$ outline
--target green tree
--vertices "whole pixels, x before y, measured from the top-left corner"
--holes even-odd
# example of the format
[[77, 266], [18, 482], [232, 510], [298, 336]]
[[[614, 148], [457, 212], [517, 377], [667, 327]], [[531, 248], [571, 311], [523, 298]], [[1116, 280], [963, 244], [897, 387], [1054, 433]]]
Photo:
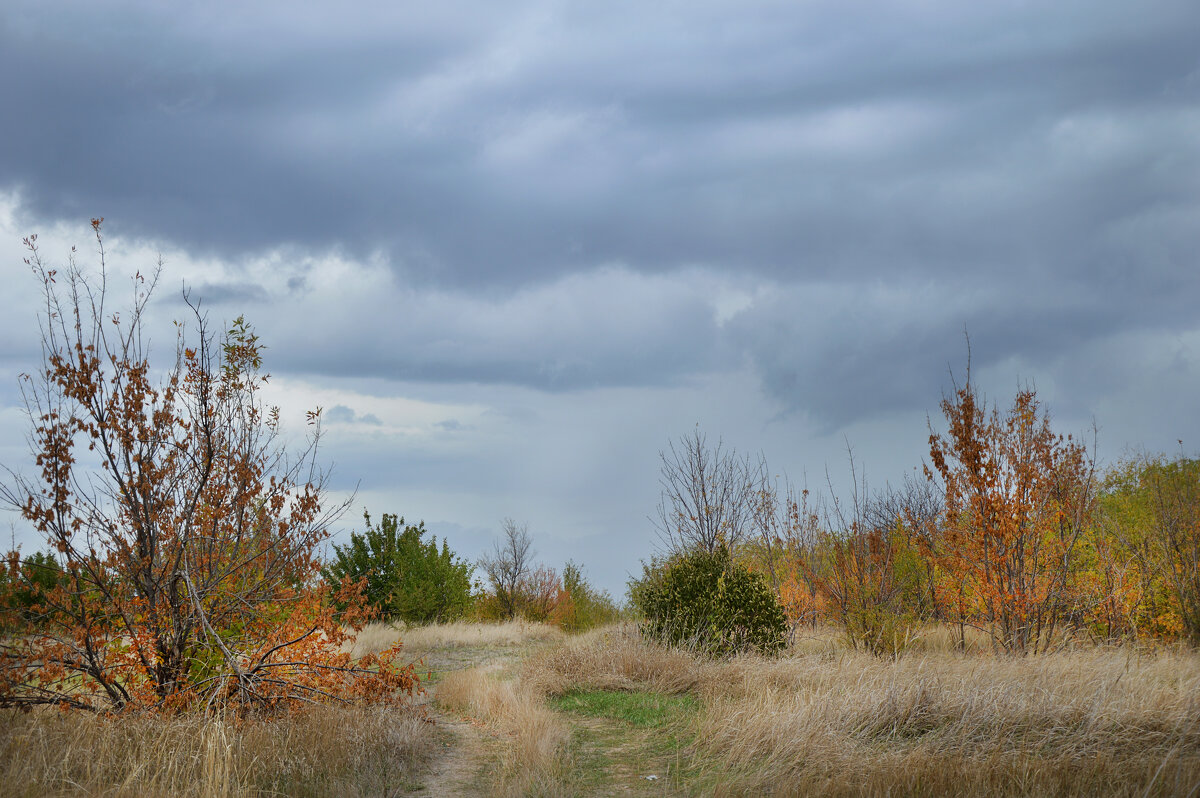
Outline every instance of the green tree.
[[26, 623], [37, 626], [43, 614], [39, 609], [45, 604], [46, 599], [63, 580], [64, 575], [61, 566], [51, 552], [36, 552], [28, 557], [21, 559], [16, 551], [10, 553], [11, 564], [8, 569], [0, 568], [0, 628], [16, 628]]
[[336, 587], [348, 578], [352, 582], [365, 579], [367, 600], [387, 619], [401, 620], [409, 624], [424, 624], [454, 620], [462, 616], [470, 606], [473, 566], [457, 557], [443, 540], [439, 549], [436, 535], [424, 540], [427, 531], [422, 522], [415, 526], [406, 526], [403, 517], [385, 513], [379, 526], [373, 526], [368, 512], [363, 512], [367, 530], [362, 534], [352, 533], [350, 541], [346, 546], [333, 545], [334, 557], [321, 571], [329, 585]]

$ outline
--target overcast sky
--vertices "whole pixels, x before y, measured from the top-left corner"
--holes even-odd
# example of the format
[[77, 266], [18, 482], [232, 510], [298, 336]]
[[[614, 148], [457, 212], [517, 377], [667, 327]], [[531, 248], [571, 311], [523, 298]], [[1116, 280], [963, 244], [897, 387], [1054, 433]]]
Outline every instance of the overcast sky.
[[[469, 559], [487, 547], [506, 516], [528, 523], [540, 559], [556, 567], [572, 556], [595, 583], [617, 594], [656, 544], [648, 518], [657, 503], [658, 451], [696, 426], [742, 452], [764, 452], [775, 471], [816, 486], [847, 483], [847, 441], [874, 488], [899, 481], [921, 461], [942, 394], [965, 369], [964, 329], [971, 335], [973, 375], [990, 399], [1009, 403], [1018, 385], [1035, 384], [1062, 433], [1099, 427], [1098, 458], [1110, 464], [1128, 447], [1195, 454], [1200, 437], [1200, 6], [1195, 1], [917, 2], [393, 2], [70, 2], [7, 0], [0, 7], [0, 269], [0, 462], [19, 467], [28, 460], [15, 375], [37, 365], [36, 285], [22, 261], [21, 237], [38, 232], [45, 258], [60, 263], [76, 243], [82, 263], [95, 263], [89, 218], [104, 216], [111, 270], [124, 275], [166, 259], [154, 323], [181, 315], [180, 287], [185, 281], [219, 322], [245, 314], [266, 344], [274, 398], [297, 429], [310, 406], [326, 410], [325, 454], [339, 490], [359, 489], [342, 531], [359, 526], [362, 507], [421, 520]], [[37, 547], [12, 517], [15, 540]], [[172, 341], [166, 333], [155, 351], [169, 359]]]

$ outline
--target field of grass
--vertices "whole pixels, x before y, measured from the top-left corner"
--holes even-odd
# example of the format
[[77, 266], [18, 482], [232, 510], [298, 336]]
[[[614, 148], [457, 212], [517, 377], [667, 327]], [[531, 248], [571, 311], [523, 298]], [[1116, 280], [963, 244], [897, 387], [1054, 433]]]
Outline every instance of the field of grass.
[[1200, 653], [1184, 649], [1080, 647], [1045, 656], [1016, 659], [993, 656], [980, 645], [964, 654], [952, 650], [949, 634], [935, 630], [895, 662], [845, 648], [834, 630], [807, 629], [781, 658], [742, 657], [716, 662], [642, 641], [628, 624], [565, 639], [558, 631], [533, 624], [454, 625], [407, 630], [375, 626], [359, 642], [362, 651], [382, 649], [399, 635], [434, 676], [424, 709], [436, 722], [426, 723], [413, 711], [321, 707], [269, 722], [232, 723], [203, 718], [108, 720], [54, 711], [0, 715], [0, 794], [217, 795], [823, 795], [1200, 796]]
[[525, 679], [557, 704], [588, 691], [646, 691], [695, 697], [700, 705], [684, 734], [689, 738], [680, 762], [679, 793], [710, 795], [1195, 795], [1200, 792], [1200, 655], [1191, 651], [1084, 648], [1047, 656], [1018, 659], [959, 653], [929, 645], [892, 662], [841, 648], [832, 632], [823, 643], [811, 638], [802, 645], [811, 653], [793, 651], [778, 660], [750, 656], [714, 663], [645, 643], [626, 627], [585, 636], [537, 656], [528, 663]]

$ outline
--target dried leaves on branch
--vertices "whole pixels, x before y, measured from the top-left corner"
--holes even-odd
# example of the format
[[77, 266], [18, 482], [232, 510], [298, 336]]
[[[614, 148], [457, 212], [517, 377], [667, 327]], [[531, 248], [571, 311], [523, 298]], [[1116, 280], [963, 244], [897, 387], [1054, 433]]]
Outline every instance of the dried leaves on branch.
[[[398, 647], [353, 663], [341, 646], [366, 619], [358, 585], [343, 584], [336, 604], [319, 590], [317, 554], [330, 522], [345, 506], [324, 510], [325, 476], [316, 463], [320, 411], [310, 413], [307, 444], [295, 454], [282, 445], [279, 412], [263, 403], [262, 344], [242, 318], [219, 338], [208, 329], [205, 316], [190, 301], [195, 330], [189, 343], [180, 324], [174, 363], [162, 373], [153, 370], [143, 336], [146, 311], [159, 274], [136, 276], [134, 304], [122, 314], [107, 311], [101, 220], [93, 220], [100, 259], [99, 274], [90, 278], [71, 261], [65, 275], [44, 266], [34, 236], [26, 241], [29, 265], [44, 287], [43, 370], [23, 377], [21, 387], [31, 426], [29, 440], [38, 471], [32, 476], [10, 471], [0, 496], [18, 510], [54, 551], [63, 574], [22, 616], [3, 618], [9, 633], [0, 640], [0, 706], [19, 707], [47, 704], [101, 711], [141, 708], [180, 709], [194, 706], [272, 709], [298, 702], [369, 697], [402, 700], [418, 686], [412, 668], [398, 664]], [[9, 556], [7, 586], [20, 587], [23, 573], [15, 553]]]
[[925, 468], [927, 477], [942, 489], [946, 508], [941, 527], [926, 535], [932, 557], [947, 577], [943, 587], [953, 613], [960, 619], [973, 619], [989, 631], [997, 648], [1012, 653], [1036, 653], [1051, 645], [1060, 625], [1081, 618], [1087, 608], [1075, 588], [1075, 559], [1088, 526], [1095, 496], [1094, 462], [1086, 447], [1071, 438], [1055, 434], [1033, 390], [1019, 390], [1010, 409], [1002, 415], [995, 406], [989, 411], [969, 380], [941, 405], [949, 427], [946, 436], [930, 432], [931, 466]]

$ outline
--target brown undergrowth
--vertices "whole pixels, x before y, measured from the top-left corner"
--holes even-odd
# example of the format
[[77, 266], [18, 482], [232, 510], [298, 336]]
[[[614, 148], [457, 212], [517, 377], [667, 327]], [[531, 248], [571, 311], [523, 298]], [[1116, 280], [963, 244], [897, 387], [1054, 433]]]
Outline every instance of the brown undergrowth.
[[402, 637], [406, 652], [421, 652], [434, 649], [512, 646], [535, 642], [550, 642], [562, 640], [565, 636], [562, 631], [551, 625], [518, 620], [490, 623], [456, 622], [408, 627], [401, 623], [374, 622], [366, 625], [357, 635], [351, 650], [354, 658], [384, 651]]

